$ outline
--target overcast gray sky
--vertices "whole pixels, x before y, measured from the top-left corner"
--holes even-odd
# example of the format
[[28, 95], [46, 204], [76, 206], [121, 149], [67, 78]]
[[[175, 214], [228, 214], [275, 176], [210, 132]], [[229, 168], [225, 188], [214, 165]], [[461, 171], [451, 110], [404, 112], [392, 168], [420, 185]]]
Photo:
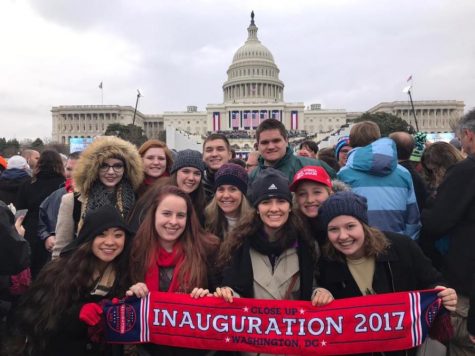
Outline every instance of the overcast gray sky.
[[203, 111], [207, 104], [222, 102], [222, 86], [234, 53], [246, 40], [251, 10], [254, 10], [259, 39], [273, 54], [285, 86], [284, 99], [290, 102], [321, 103], [323, 108], [345, 109], [349, 111], [363, 111], [383, 101], [408, 100], [402, 90], [410, 74], [414, 77], [414, 100], [456, 99], [465, 101], [467, 110], [475, 106], [475, 1], [471, 0], [324, 0], [241, 0], [237, 1], [215, 0], [164, 1], [158, 0], [1, 0], [0, 6], [0, 138], [45, 138], [51, 136], [51, 106], [101, 104], [100, 82], [104, 83], [104, 104], [135, 105], [136, 88], [140, 88], [144, 95], [139, 104], [139, 110], [147, 115], [186, 109], [186, 105], [196, 105]]

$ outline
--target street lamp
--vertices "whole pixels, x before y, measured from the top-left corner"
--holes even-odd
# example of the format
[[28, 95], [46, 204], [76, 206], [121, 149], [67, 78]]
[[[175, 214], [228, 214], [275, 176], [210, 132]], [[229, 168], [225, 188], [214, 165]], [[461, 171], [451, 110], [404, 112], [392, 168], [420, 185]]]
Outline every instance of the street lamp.
[[135, 120], [139, 98], [143, 96], [142, 95], [138, 88], [137, 90], [137, 94], [135, 108], [134, 112], [132, 125], [135, 125]]
[[412, 89], [412, 85], [406, 86], [403, 90], [404, 93], [408, 94], [410, 101], [413, 114], [415, 122], [417, 132], [418, 131], [419, 131], [417, 118], [416, 115], [413, 103], [411, 91]]

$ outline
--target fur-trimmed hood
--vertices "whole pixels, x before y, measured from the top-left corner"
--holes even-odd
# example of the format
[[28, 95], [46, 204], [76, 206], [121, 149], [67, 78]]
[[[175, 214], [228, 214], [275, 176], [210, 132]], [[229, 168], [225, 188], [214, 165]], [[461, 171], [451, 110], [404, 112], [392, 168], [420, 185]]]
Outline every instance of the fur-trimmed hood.
[[97, 138], [82, 152], [74, 170], [73, 177], [75, 190], [81, 194], [87, 196], [95, 180], [98, 179], [99, 168], [105, 160], [112, 158], [122, 159], [125, 164], [124, 178], [126, 176], [135, 191], [142, 182], [144, 176], [141, 158], [136, 147], [131, 143], [114, 136], [103, 136]]

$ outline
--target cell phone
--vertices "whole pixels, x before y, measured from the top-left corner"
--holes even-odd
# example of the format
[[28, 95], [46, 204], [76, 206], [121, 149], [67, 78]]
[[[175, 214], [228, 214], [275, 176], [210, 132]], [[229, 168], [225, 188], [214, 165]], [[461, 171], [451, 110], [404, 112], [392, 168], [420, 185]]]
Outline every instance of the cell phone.
[[19, 219], [18, 218], [26, 215], [28, 211], [28, 209], [19, 209], [21, 210], [17, 210], [15, 214], [15, 220]]

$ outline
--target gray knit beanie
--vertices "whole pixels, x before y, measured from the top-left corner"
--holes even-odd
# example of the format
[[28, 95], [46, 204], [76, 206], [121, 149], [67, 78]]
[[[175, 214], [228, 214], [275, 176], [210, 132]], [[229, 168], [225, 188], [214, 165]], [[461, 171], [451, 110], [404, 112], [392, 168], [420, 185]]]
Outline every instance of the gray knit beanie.
[[202, 155], [199, 151], [188, 149], [178, 152], [171, 168], [170, 173], [171, 174], [175, 173], [178, 170], [185, 167], [192, 167], [200, 170], [203, 175], [205, 169], [205, 165], [202, 159]]
[[323, 204], [319, 212], [319, 218], [326, 229], [331, 220], [337, 217], [343, 215], [353, 216], [362, 222], [368, 225], [368, 216], [367, 212], [368, 208], [367, 203], [367, 199], [350, 191], [346, 191], [342, 192], [338, 192], [330, 196]]

